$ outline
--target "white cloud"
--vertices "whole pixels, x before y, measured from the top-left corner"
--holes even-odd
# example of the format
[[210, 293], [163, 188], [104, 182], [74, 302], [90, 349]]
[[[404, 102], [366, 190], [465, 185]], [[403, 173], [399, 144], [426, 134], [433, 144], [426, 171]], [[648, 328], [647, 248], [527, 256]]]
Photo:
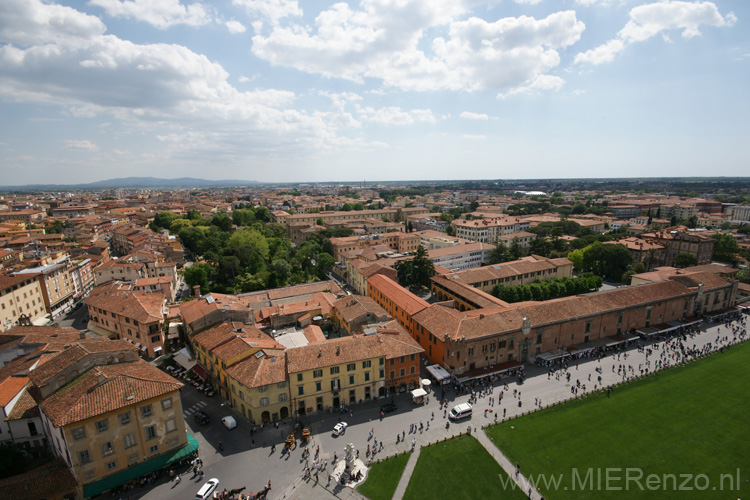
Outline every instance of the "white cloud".
[[[574, 11], [557, 12], [538, 20], [531, 17], [503, 18], [491, 23], [475, 17], [457, 21], [467, 13], [465, 4], [454, 0], [436, 0], [432, 2], [413, 0], [362, 0], [358, 10], [340, 2], [315, 17], [315, 27], [293, 23], [275, 27], [266, 35], [258, 33], [253, 38], [253, 54], [276, 65], [292, 67], [301, 71], [360, 82], [367, 78], [379, 79], [387, 86], [410, 90], [465, 90], [492, 89], [505, 90], [528, 84], [560, 63], [558, 51], [578, 41], [585, 25], [576, 19]], [[447, 27], [449, 36], [424, 39], [428, 28]]]
[[630, 19], [623, 29], [619, 31], [617, 37], [600, 46], [577, 55], [575, 59], [575, 63], [583, 63], [600, 64], [612, 61], [617, 54], [630, 44], [647, 40], [658, 34], [662, 34], [666, 41], [671, 41], [667, 33], [662, 33], [669, 30], [682, 30], [682, 38], [692, 38], [701, 34], [699, 30], [700, 26], [721, 27], [732, 27], [738, 19], [731, 11], [722, 17], [715, 4], [711, 2], [691, 2], [664, 0], [664, 1], [635, 7], [629, 13]]
[[485, 121], [489, 119], [489, 117], [487, 114], [483, 114], [464, 111], [464, 112], [460, 113], [459, 117], [464, 119], [475, 120], [483, 120]]
[[564, 85], [565, 81], [560, 77], [552, 75], [540, 75], [529, 84], [512, 89], [509, 92], [498, 94], [498, 98], [504, 99], [509, 96], [520, 94], [534, 94], [541, 90], [544, 91], [558, 91]]
[[65, 140], [64, 150], [79, 151], [95, 152], [99, 151], [99, 148], [89, 140]]
[[514, 3], [520, 4], [535, 5], [541, 2], [543, 0], [513, 0], [516, 2]]
[[389, 107], [377, 108], [356, 106], [357, 113], [362, 121], [366, 121], [378, 123], [386, 125], [407, 125], [419, 122], [435, 123], [435, 118], [430, 110], [416, 109], [405, 111], [398, 107]]
[[577, 54], [574, 61], [576, 63], [589, 63], [597, 65], [607, 62], [611, 62], [617, 54], [624, 49], [625, 45], [622, 40], [614, 39], [602, 45], [588, 51]]
[[259, 15], [269, 20], [275, 24], [281, 19], [290, 16], [302, 16], [302, 10], [299, 6], [297, 0], [232, 0], [233, 5], [243, 6], [251, 15]]
[[[172, 137], [170, 141], [159, 142], [164, 148], [141, 160], [151, 162], [179, 159], [186, 162], [223, 161], [245, 164], [252, 155], [262, 155], [272, 161], [274, 157], [305, 157], [343, 147], [363, 148], [382, 147], [380, 143], [339, 135], [352, 120], [343, 119], [338, 112], [310, 112], [294, 109], [296, 95], [292, 92], [273, 89], [238, 90], [228, 82], [229, 74], [221, 65], [178, 44], [137, 44], [105, 33], [106, 27], [99, 19], [68, 7], [48, 4], [38, 0], [4, 0], [0, 6], [0, 97], [8, 100], [59, 105], [74, 117], [110, 116], [116, 119], [120, 129], [150, 137]], [[93, 143], [67, 142], [67, 148], [92, 151]], [[413, 121], [426, 121], [418, 109], [408, 113]]]
[[463, 139], [474, 140], [481, 140], [486, 139], [486, 135], [474, 134], [462, 134]]
[[233, 19], [232, 20], [226, 21], [225, 25], [228, 29], [230, 33], [234, 34], [243, 33], [246, 31], [246, 27], [240, 22]]
[[212, 22], [212, 17], [201, 3], [194, 3], [187, 5], [181, 4], [179, 0], [89, 0], [90, 4], [103, 8], [109, 16], [130, 18], [149, 23], [159, 29], [165, 29], [175, 25], [201, 26]]

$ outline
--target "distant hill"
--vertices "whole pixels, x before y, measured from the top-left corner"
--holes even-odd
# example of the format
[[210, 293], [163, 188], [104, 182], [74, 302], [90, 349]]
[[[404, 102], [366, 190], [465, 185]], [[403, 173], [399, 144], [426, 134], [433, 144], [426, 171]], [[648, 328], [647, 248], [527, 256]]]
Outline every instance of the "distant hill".
[[149, 177], [128, 177], [105, 180], [83, 184], [42, 184], [15, 186], [0, 186], [0, 190], [7, 191], [48, 191], [94, 189], [142, 188], [189, 188], [256, 185], [260, 182], [241, 180], [209, 180], [185, 177], [185, 178], [168, 179]]

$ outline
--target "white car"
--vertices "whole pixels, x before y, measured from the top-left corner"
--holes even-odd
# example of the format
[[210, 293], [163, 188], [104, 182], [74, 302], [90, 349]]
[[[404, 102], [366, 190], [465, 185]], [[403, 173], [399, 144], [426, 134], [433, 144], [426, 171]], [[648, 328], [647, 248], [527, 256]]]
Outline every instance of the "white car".
[[235, 418], [231, 416], [227, 416], [222, 418], [222, 422], [226, 428], [230, 430], [236, 427], [237, 425]]
[[339, 436], [345, 433], [345, 431], [348, 425], [346, 422], [341, 422], [337, 424], [336, 424], [333, 430], [333, 436]]
[[220, 481], [216, 478], [212, 478], [205, 483], [200, 489], [196, 496], [196, 500], [201, 500], [210, 499], [212, 494], [216, 488]]

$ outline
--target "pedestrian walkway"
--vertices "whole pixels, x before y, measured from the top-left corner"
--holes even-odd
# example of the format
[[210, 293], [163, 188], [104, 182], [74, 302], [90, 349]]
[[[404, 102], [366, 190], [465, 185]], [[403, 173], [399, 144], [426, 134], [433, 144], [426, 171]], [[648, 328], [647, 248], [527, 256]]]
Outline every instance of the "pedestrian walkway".
[[406, 465], [397, 487], [391, 500], [402, 500], [419, 457], [421, 450], [421, 446], [413, 451]]
[[479, 442], [490, 454], [503, 469], [516, 483], [521, 491], [525, 493], [533, 500], [538, 500], [542, 498], [539, 492], [532, 487], [526, 477], [522, 473], [516, 474], [516, 467], [497, 447], [490, 439], [484, 431], [480, 429], [472, 434]]

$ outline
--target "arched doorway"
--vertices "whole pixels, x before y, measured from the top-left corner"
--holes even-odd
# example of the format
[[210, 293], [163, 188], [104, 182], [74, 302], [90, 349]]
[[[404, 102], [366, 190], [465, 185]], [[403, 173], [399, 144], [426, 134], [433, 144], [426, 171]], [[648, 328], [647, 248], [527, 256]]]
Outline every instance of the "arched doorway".
[[288, 418], [289, 414], [289, 411], [287, 407], [285, 406], [280, 409], [280, 415], [281, 419], [283, 419]]
[[381, 386], [378, 393], [379, 397], [384, 397], [386, 393], [386, 391], [385, 387]]
[[270, 421], [270, 412], [268, 411], [263, 411], [261, 415], [261, 421], [264, 423], [266, 423]]

